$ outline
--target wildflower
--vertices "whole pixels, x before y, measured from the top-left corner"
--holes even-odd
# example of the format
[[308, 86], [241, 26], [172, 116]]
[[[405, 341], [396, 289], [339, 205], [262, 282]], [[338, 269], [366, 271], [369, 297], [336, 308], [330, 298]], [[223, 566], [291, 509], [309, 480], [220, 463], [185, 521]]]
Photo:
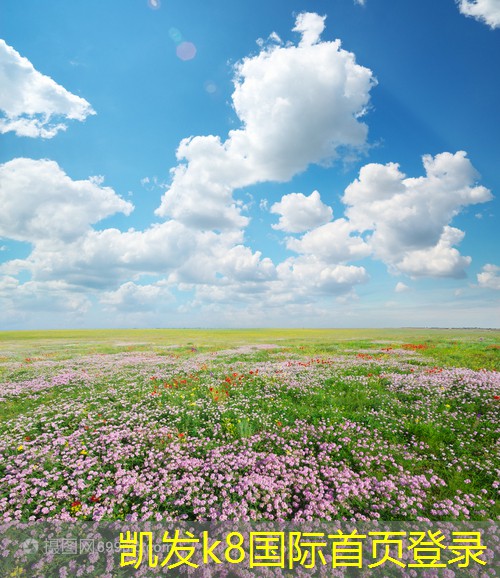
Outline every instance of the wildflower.
[[17, 449], [19, 450], [17, 451], [21, 451], [20, 452], [24, 450], [24, 446], [23, 445], [19, 445]]
[[88, 453], [86, 449], [85, 448], [81, 450], [80, 453], [82, 455], [87, 455]]
[[500, 400], [500, 396], [499, 395], [495, 395], [494, 397], [493, 395], [493, 399], [498, 400]]
[[90, 501], [93, 503], [99, 502], [99, 498], [94, 495], [93, 495], [90, 497]]
[[71, 510], [74, 514], [75, 513], [81, 510], [82, 505], [81, 501], [77, 500], [76, 500], [72, 502], [71, 506]]

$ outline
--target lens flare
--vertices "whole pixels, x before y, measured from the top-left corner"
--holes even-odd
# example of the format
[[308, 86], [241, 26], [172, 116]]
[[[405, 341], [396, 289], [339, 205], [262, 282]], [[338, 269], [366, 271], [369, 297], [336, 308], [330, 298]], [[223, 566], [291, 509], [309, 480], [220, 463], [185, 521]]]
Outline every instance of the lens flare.
[[190, 60], [194, 58], [196, 54], [196, 48], [194, 44], [190, 42], [183, 42], [177, 47], [176, 52], [178, 58], [184, 61]]
[[177, 29], [173, 27], [171, 28], [170, 28], [168, 32], [169, 36], [174, 43], [179, 44], [181, 43], [183, 39], [182, 36], [181, 32]]
[[209, 80], [204, 83], [204, 87], [206, 92], [210, 94], [214, 94], [217, 90], [217, 86], [214, 82]]

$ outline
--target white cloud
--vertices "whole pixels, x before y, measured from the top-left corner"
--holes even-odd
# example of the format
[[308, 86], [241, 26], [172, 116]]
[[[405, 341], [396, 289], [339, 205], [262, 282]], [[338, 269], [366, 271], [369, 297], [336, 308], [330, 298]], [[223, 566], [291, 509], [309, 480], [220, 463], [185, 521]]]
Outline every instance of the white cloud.
[[0, 270], [6, 275], [16, 275], [24, 270], [30, 272], [34, 280], [41, 282], [63, 279], [72, 286], [92, 290], [113, 290], [132, 277], [135, 281], [143, 274], [161, 276], [169, 285], [190, 284], [194, 285], [252, 281], [261, 282], [275, 277], [275, 269], [271, 260], [243, 245], [243, 234], [238, 231], [219, 234], [212, 231], [195, 231], [176, 221], [172, 220], [159, 224], [154, 224], [143, 231], [110, 229], [99, 231], [91, 229], [70, 242], [54, 238], [37, 241], [31, 254], [25, 259], [12, 260], [0, 266]]
[[367, 126], [359, 120], [368, 106], [370, 90], [375, 83], [370, 70], [356, 64], [354, 54], [341, 49], [339, 41], [320, 41], [319, 36], [324, 26], [324, 17], [306, 13], [297, 17], [296, 28], [303, 34], [300, 46], [266, 46], [255, 56], [243, 59], [235, 68], [234, 91], [232, 97], [234, 109], [243, 127], [232, 131], [224, 142], [217, 136], [199, 136], [183, 139], [176, 153], [180, 164], [172, 170], [172, 182], [156, 212], [160, 216], [173, 218], [192, 228], [228, 230], [245, 227], [249, 222], [232, 196], [234, 189], [266, 181], [287, 181], [313, 163], [326, 163], [337, 156], [339, 147], [362, 147], [366, 144]]
[[465, 277], [465, 269], [471, 264], [471, 257], [463, 257], [453, 245], [459, 244], [465, 235], [463, 231], [452, 227], [446, 226], [439, 240], [436, 245], [429, 248], [412, 251], [407, 251], [403, 258], [396, 265], [397, 270], [413, 277], [444, 277], [461, 278]]
[[397, 293], [401, 293], [406, 292], [410, 290], [410, 287], [407, 285], [401, 282], [398, 282], [395, 287], [394, 291]]
[[119, 197], [111, 188], [102, 186], [102, 179], [94, 177], [87, 180], [74, 181], [53, 161], [16, 158], [0, 166], [0, 231], [1, 236], [20, 241], [36, 242], [51, 239], [59, 239], [66, 242], [76, 239], [89, 229], [91, 224], [118, 212], [129, 214], [133, 209], [133, 205]]
[[11, 47], [6, 44], [4, 40], [0, 39], [0, 85], [2, 89], [0, 93], [0, 110], [3, 114], [0, 120], [0, 134], [12, 131], [19, 136], [51, 138], [61, 130], [66, 130], [65, 119], [83, 121], [86, 117], [95, 113], [90, 104], [84, 99], [69, 92], [49, 77], [42, 74], [35, 69], [29, 60], [23, 57]]
[[334, 221], [318, 227], [307, 233], [300, 239], [290, 238], [287, 239], [287, 248], [298, 253], [317, 256], [325, 262], [331, 264], [345, 262], [351, 260], [360, 259], [368, 256], [371, 252], [370, 248], [359, 235], [353, 235], [353, 228], [349, 222], [345, 219], [338, 219]]
[[464, 274], [463, 269], [470, 263], [470, 258], [461, 256], [452, 246], [462, 239], [464, 233], [448, 226], [452, 219], [466, 206], [491, 200], [492, 196], [489, 190], [476, 184], [478, 175], [464, 152], [460, 151], [454, 154], [442, 153], [435, 156], [425, 155], [422, 159], [427, 176], [407, 179], [394, 162], [386, 165], [368, 164], [361, 168], [358, 178], [346, 188], [343, 200], [348, 206], [345, 212], [353, 228], [362, 231], [373, 231], [369, 241], [375, 255], [396, 270], [414, 276], [426, 275], [459, 277]]
[[187, 161], [171, 170], [172, 183], [163, 197], [161, 205], [156, 211], [156, 215], [173, 218], [194, 229], [210, 229], [229, 230], [244, 227], [248, 224], [248, 218], [241, 214], [241, 210], [232, 196], [233, 190], [241, 180], [247, 170], [243, 158], [232, 154], [221, 141], [219, 137], [208, 136], [185, 139], [180, 143], [177, 153], [177, 159]]
[[86, 296], [74, 291], [72, 287], [63, 280], [56, 280], [44, 283], [29, 281], [21, 283], [13, 277], [6, 275], [0, 277], [0, 302], [5, 313], [10, 310], [19, 312], [23, 314], [46, 310], [60, 312], [85, 313], [90, 308], [90, 302]]
[[[178, 164], [171, 172], [171, 183], [156, 213], [167, 220], [141, 230], [95, 229], [91, 225], [116, 212], [128, 215], [134, 207], [96, 177], [74, 182], [53, 160], [16, 159], [0, 166], [0, 235], [34, 244], [28, 258], [9, 261], [0, 266], [0, 307], [14, 319], [16, 308], [52, 310], [77, 314], [96, 304], [114, 320], [114, 312], [162, 324], [161, 314], [173, 315], [177, 303], [172, 288], [193, 298], [182, 311], [210, 312], [216, 324], [224, 320], [238, 324], [242, 310], [252, 324], [297, 314], [304, 319], [334, 320], [335, 301], [342, 302], [342, 315], [348, 315], [356, 286], [368, 282], [368, 271], [349, 262], [372, 255], [384, 261], [393, 272], [412, 276], [461, 277], [471, 261], [456, 250], [465, 233], [449, 225], [463, 207], [492, 199], [488, 190], [475, 184], [478, 176], [464, 152], [423, 157], [425, 176], [408, 179], [395, 163], [365, 165], [356, 180], [344, 191], [345, 217], [333, 220], [333, 209], [322, 202], [319, 192], [286, 194], [269, 209], [280, 218], [272, 228], [297, 235], [286, 239], [286, 248], [296, 254], [277, 264], [245, 245], [244, 229], [249, 222], [244, 202], [233, 197], [235, 190], [264, 181], [287, 181], [313, 163], [327, 163], [350, 148], [364, 147], [368, 129], [360, 120], [368, 105], [370, 89], [375, 84], [371, 71], [356, 64], [354, 55], [341, 49], [339, 41], [320, 41], [326, 18], [308, 13], [299, 15], [294, 30], [301, 33], [299, 45], [284, 44], [274, 35], [257, 55], [242, 60], [235, 68], [233, 106], [242, 124], [224, 139], [211, 135], [182, 139], [177, 151]], [[479, 286], [498, 288], [499, 268], [488, 264], [478, 276]], [[157, 179], [146, 177], [140, 182], [148, 190], [162, 185]], [[22, 270], [32, 274], [28, 283], [15, 278]], [[393, 289], [398, 294], [410, 289], [401, 281]], [[267, 199], [260, 199], [260, 210], [268, 210]], [[46, 124], [44, 131], [58, 130]], [[55, 113], [46, 117], [53, 123]]]
[[482, 269], [481, 273], [477, 274], [477, 280], [480, 287], [496, 290], [500, 290], [500, 267], [493, 264], [486, 264]]
[[500, 27], [500, 4], [499, 0], [457, 0], [460, 12], [465, 15], [473, 17], [491, 27], [492, 29]]
[[150, 311], [163, 308], [166, 305], [171, 305], [174, 299], [164, 281], [144, 285], [140, 285], [130, 281], [123, 284], [115, 291], [103, 292], [100, 298], [100, 303], [104, 305], [106, 309], [118, 311], [127, 311], [131, 312], [146, 311]]
[[271, 226], [275, 229], [293, 233], [297, 233], [304, 232], [329, 222], [333, 216], [333, 210], [322, 202], [318, 191], [313, 191], [310, 196], [306, 196], [301, 193], [291, 193], [282, 197], [281, 201], [273, 204], [270, 210], [271, 213], [279, 214], [280, 218], [278, 224]]
[[219, 273], [239, 282], [267, 280], [274, 278], [276, 273], [274, 265], [269, 258], [261, 259], [262, 254], [258, 251], [254, 253], [247, 247], [242, 245], [238, 245], [233, 247], [228, 251], [221, 255], [218, 261], [219, 265], [218, 270]]
[[340, 48], [340, 40], [281, 47], [271, 47], [260, 52], [257, 56], [246, 58], [236, 66], [235, 90], [232, 97], [235, 110], [244, 125], [242, 129], [230, 132], [231, 149], [248, 158], [251, 164], [251, 176], [260, 181], [267, 180], [285, 181], [307, 168], [308, 164], [324, 162], [335, 157], [339, 146], [361, 147], [366, 143], [367, 127], [360, 120], [369, 102], [369, 93], [375, 82], [370, 70], [355, 63], [355, 55]]
[[294, 296], [309, 295], [314, 293], [339, 294], [350, 292], [354, 286], [368, 281], [368, 275], [365, 269], [357, 266], [336, 264], [330, 265], [313, 255], [302, 255], [298, 257], [292, 257], [277, 266], [278, 277], [283, 286], [282, 291], [276, 291], [276, 295], [288, 296], [288, 300]]
[[293, 31], [301, 33], [302, 37], [299, 46], [311, 46], [318, 43], [325, 26], [325, 16], [321, 16], [315, 13], [302, 13], [298, 15]]

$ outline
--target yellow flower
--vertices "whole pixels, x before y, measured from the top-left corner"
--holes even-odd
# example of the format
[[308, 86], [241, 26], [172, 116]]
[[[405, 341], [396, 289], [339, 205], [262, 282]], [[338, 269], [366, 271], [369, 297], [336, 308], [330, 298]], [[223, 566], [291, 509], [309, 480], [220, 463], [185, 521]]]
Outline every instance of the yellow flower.
[[10, 573], [11, 578], [12, 577], [16, 577], [21, 576], [24, 574], [24, 569], [21, 567], [16, 567], [13, 572]]
[[450, 404], [445, 404], [445, 407], [450, 408], [451, 407]]
[[24, 450], [24, 446], [23, 445], [19, 445], [17, 449], [19, 450], [17, 451], [21, 451], [20, 452]]
[[82, 455], [87, 455], [88, 453], [86, 449], [82, 449], [80, 453]]

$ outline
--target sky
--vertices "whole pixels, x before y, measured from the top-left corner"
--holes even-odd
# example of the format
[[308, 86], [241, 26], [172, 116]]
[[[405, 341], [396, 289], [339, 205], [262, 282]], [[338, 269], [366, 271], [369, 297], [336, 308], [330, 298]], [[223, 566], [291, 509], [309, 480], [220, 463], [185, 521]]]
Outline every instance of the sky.
[[0, 0], [0, 329], [180, 327], [498, 327], [500, 284], [500, 138], [500, 0], [251, 0], [65, 0]]

